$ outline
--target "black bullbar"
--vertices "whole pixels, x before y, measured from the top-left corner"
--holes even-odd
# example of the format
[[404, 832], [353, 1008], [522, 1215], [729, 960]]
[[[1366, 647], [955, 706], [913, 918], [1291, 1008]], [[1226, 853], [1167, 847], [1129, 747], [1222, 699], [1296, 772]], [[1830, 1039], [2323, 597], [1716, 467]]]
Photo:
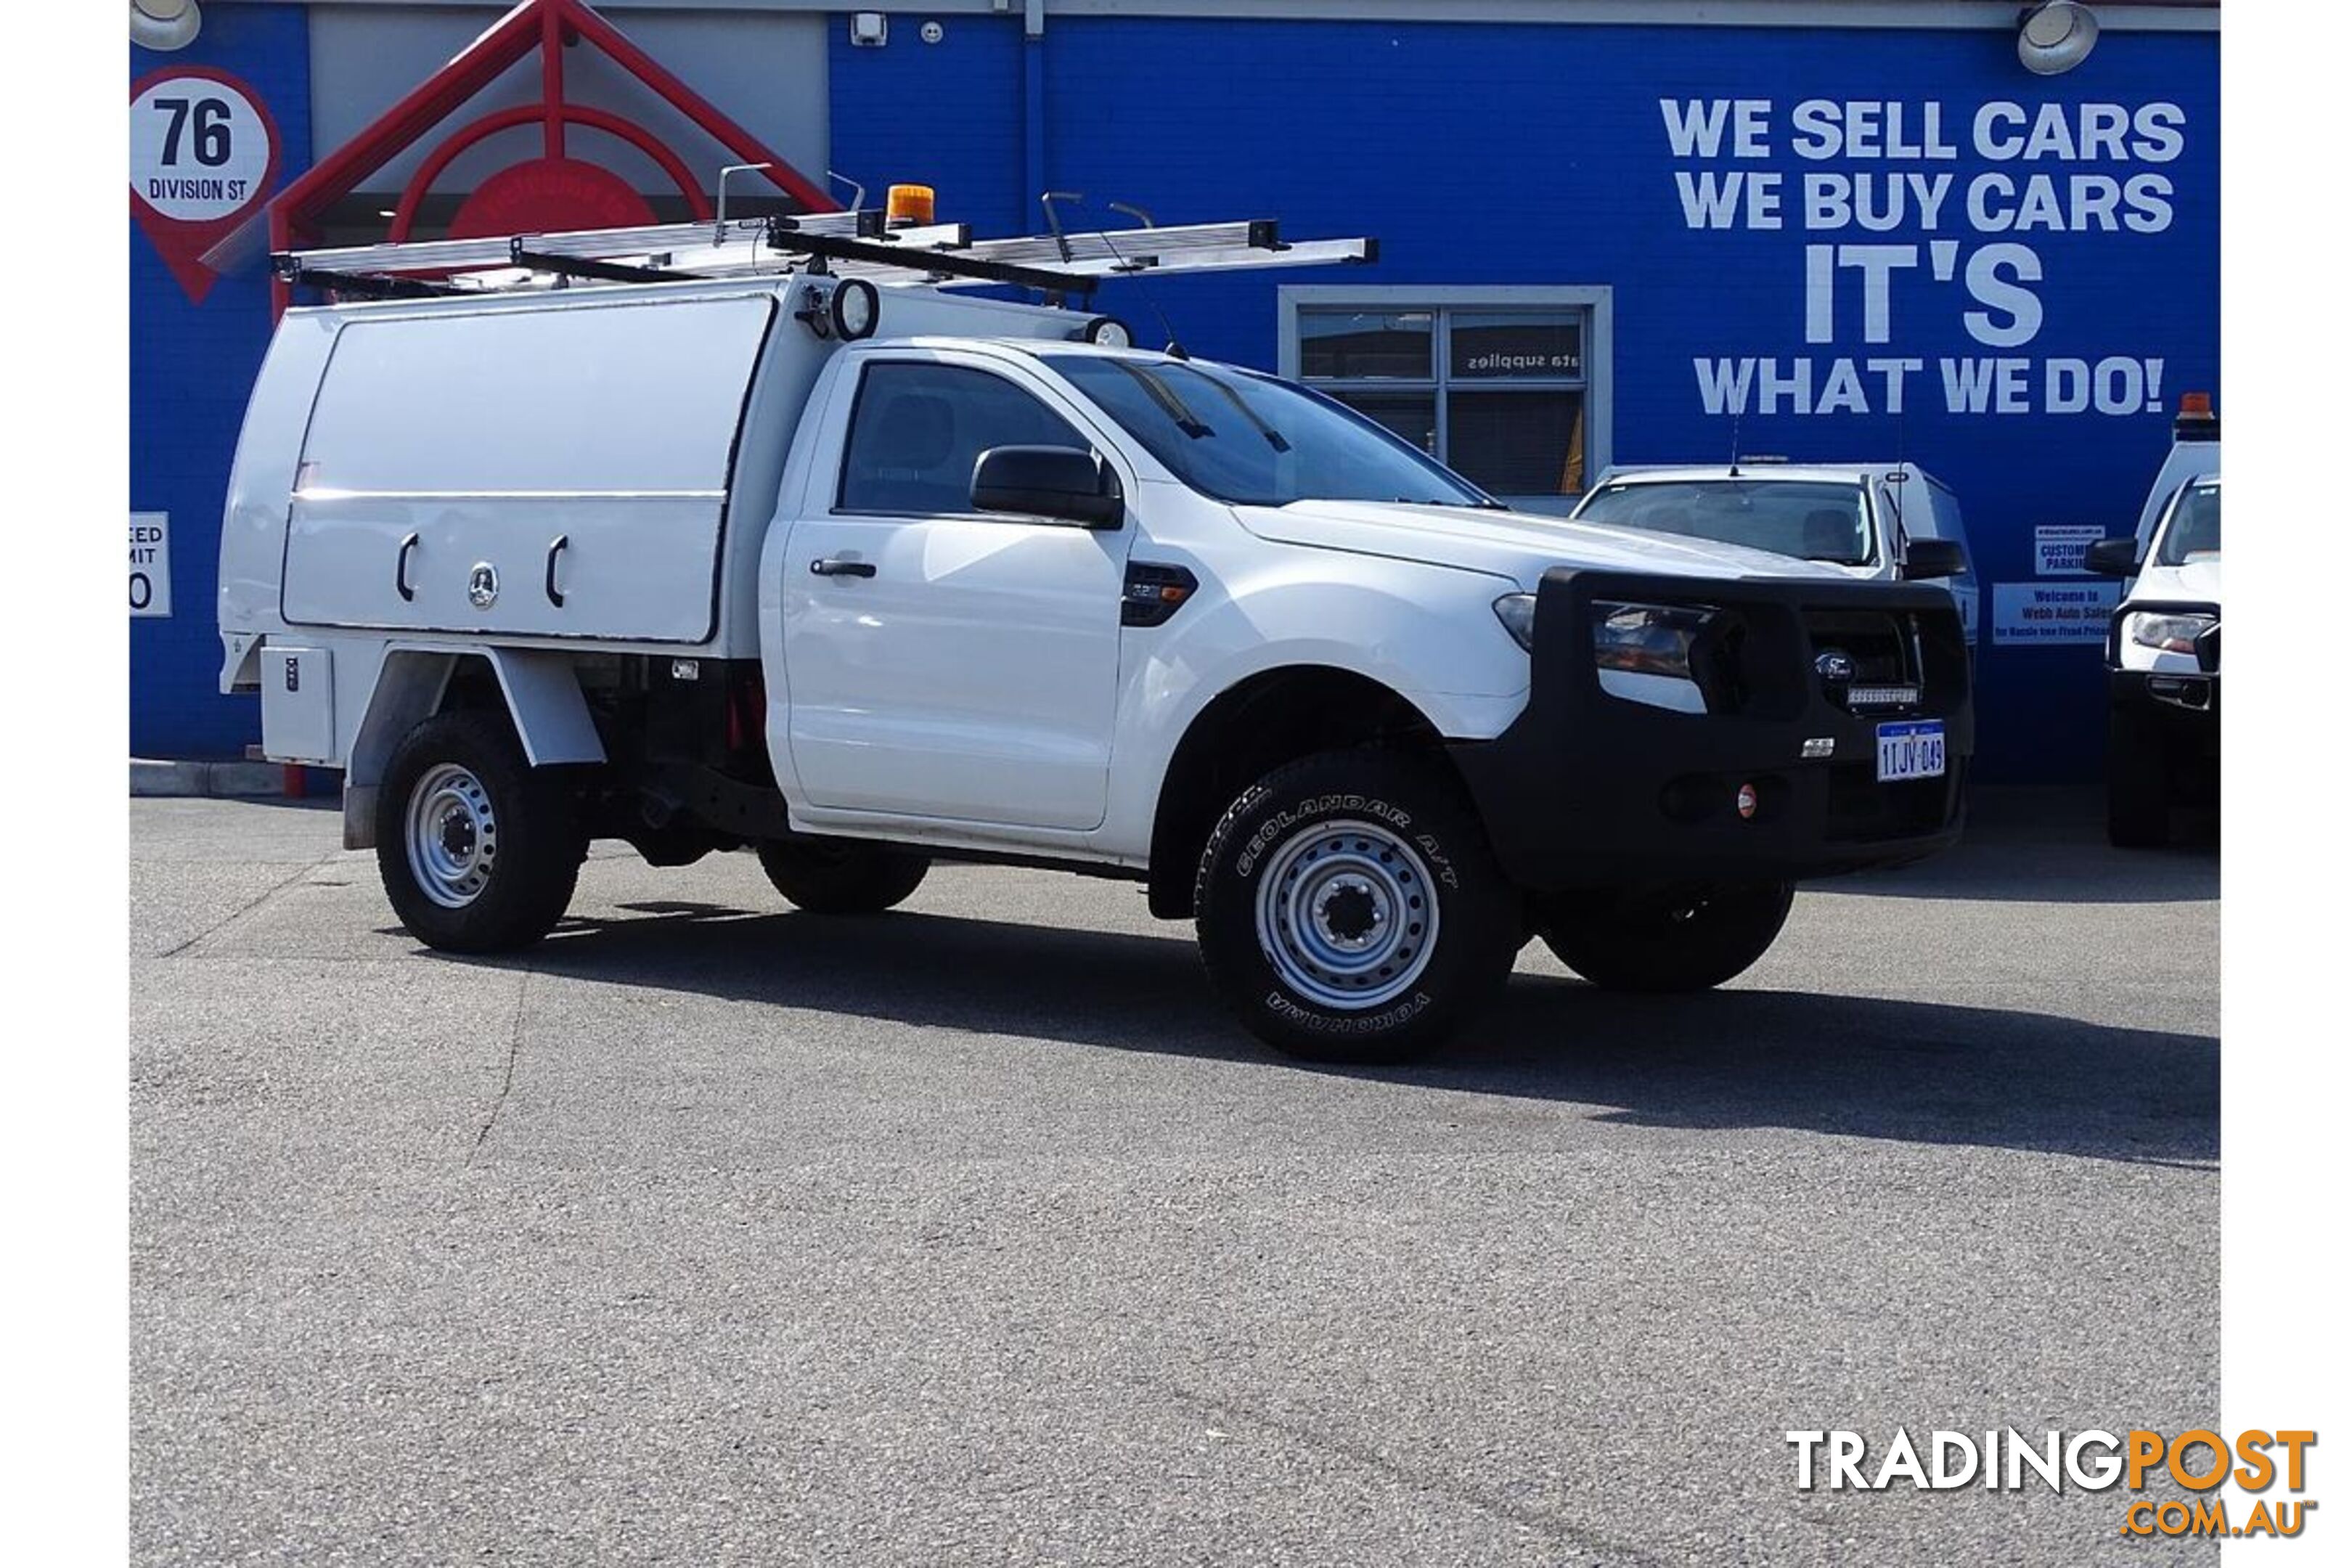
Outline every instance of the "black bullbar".
[[[1453, 742], [1450, 751], [1479, 808], [1494, 850], [1512, 880], [1533, 890], [1677, 880], [1798, 880], [1916, 859], [1957, 843], [1974, 738], [1969, 657], [1954, 598], [1940, 585], [1802, 579], [1717, 579], [1559, 568], [1542, 578], [1533, 620], [1530, 697], [1519, 719], [1493, 741]], [[1604, 691], [1595, 654], [1595, 626], [1623, 605], [1695, 607], [1712, 612], [1687, 653], [1706, 712], [1675, 711]], [[1878, 781], [1879, 725], [1940, 720], [1946, 746], [1942, 775]]]

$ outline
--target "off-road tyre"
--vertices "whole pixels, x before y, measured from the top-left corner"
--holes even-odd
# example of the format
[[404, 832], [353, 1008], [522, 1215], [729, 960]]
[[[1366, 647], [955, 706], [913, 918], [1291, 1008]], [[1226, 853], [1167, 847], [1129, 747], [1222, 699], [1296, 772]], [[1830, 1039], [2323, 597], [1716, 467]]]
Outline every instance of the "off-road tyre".
[[1793, 902], [1793, 887], [1788, 883], [1722, 884], [1687, 889], [1672, 896], [1581, 892], [1553, 896], [1537, 910], [1537, 932], [1563, 964], [1596, 986], [1612, 990], [1647, 993], [1682, 993], [1713, 988], [1745, 972], [1770, 947], [1784, 925]]
[[429, 718], [401, 742], [387, 764], [376, 803], [375, 840], [380, 876], [400, 923], [417, 940], [436, 949], [466, 954], [510, 951], [538, 942], [563, 917], [573, 894], [587, 846], [572, 783], [562, 773], [530, 767], [503, 714], [463, 710]]
[[1198, 868], [1194, 899], [1196, 936], [1213, 989], [1258, 1038], [1286, 1054], [1319, 1062], [1393, 1063], [1415, 1058], [1439, 1044], [1495, 997], [1509, 973], [1525, 919], [1520, 898], [1497, 868], [1481, 826], [1451, 774], [1432, 759], [1365, 748], [1313, 754], [1277, 769], [1240, 795], [1212, 830]]
[[762, 841], [756, 851], [772, 885], [790, 902], [806, 912], [832, 915], [869, 915], [883, 912], [908, 899], [922, 882], [930, 864], [928, 857], [887, 846], [852, 839], [806, 837]]

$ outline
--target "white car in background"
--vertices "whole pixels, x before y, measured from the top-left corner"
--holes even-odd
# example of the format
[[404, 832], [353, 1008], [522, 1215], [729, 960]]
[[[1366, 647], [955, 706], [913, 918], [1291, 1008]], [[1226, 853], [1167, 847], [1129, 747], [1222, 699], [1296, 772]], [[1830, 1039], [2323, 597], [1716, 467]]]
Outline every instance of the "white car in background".
[[2170, 807], [2177, 802], [2219, 799], [2221, 743], [2221, 482], [2219, 439], [2178, 442], [2135, 536], [2099, 542], [2085, 556], [2090, 570], [2130, 580], [2111, 623], [2107, 649], [2110, 697], [2107, 796], [2109, 839], [2119, 847], [2156, 847], [2168, 841]]
[[1571, 514], [1575, 520], [1739, 545], [1823, 563], [1861, 581], [1943, 580], [1958, 604], [1967, 641], [1973, 647], [1978, 635], [1979, 593], [1958, 501], [1951, 489], [1911, 463], [1811, 463], [1798, 465], [1750, 458], [1727, 465], [1610, 468]]

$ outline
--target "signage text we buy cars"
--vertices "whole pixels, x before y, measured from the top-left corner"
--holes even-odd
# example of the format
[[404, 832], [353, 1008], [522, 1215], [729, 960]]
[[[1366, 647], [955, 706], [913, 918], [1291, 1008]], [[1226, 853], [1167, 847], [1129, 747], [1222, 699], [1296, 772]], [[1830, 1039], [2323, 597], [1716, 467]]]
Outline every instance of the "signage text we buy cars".
[[[2169, 231], [2176, 215], [2171, 165], [2188, 147], [2189, 114], [2175, 101], [2050, 103], [1805, 100], [1790, 104], [1763, 98], [1658, 100], [1680, 217], [1690, 231], [1796, 232], [1792, 271], [1807, 342], [1824, 352], [1786, 357], [1727, 353], [1693, 359], [1697, 395], [1708, 414], [1902, 414], [1907, 400], [1955, 415], [2137, 415], [2163, 409], [2164, 358], [2142, 353], [2036, 353], [2052, 321], [2045, 311], [2048, 237], [2083, 236], [2123, 246]], [[1976, 353], [1905, 352], [1926, 331], [1945, 331], [1956, 321]]]

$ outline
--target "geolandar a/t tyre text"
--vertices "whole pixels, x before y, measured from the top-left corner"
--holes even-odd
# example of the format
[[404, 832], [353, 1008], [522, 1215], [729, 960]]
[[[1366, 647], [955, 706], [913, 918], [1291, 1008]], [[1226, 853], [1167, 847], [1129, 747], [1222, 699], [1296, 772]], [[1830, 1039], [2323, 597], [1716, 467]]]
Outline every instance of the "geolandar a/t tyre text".
[[1403, 1060], [1436, 1043], [1495, 994], [1508, 973], [1518, 931], [1519, 897], [1496, 867], [1482, 833], [1450, 779], [1429, 761], [1397, 753], [1364, 750], [1318, 753], [1279, 769], [1242, 795], [1216, 826], [1202, 856], [1195, 894], [1196, 927], [1204, 962], [1220, 994], [1256, 1036], [1286, 1053], [1318, 1060], [1375, 1062]]

